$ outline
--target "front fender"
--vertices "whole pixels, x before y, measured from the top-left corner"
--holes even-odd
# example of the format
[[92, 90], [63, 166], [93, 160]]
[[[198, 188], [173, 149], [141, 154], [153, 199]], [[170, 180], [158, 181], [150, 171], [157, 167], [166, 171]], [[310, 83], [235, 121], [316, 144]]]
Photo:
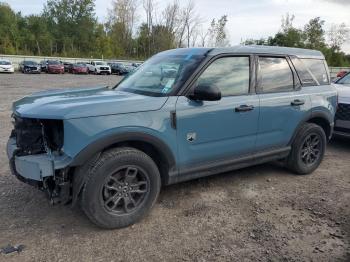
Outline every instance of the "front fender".
[[114, 144], [131, 141], [134, 142], [144, 142], [150, 144], [159, 150], [167, 160], [170, 167], [176, 166], [175, 165], [176, 160], [174, 155], [167, 144], [160, 139], [150, 134], [141, 132], [136, 132], [129, 131], [120, 133], [111, 134], [98, 139], [91, 143], [78, 153], [70, 164], [71, 167], [77, 166], [81, 166], [100, 152], [104, 149]]

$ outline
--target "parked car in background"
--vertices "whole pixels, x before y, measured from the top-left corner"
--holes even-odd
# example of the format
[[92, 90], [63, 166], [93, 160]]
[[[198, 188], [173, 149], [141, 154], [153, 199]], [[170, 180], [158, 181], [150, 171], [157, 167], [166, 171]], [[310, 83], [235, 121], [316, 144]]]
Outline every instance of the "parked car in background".
[[[239, 46], [230, 48], [195, 48], [170, 50], [157, 54], [144, 63], [142, 67], [111, 89], [106, 87], [42, 92], [23, 98], [13, 104], [14, 127], [7, 144], [7, 151], [12, 173], [22, 181], [34, 185], [48, 193], [53, 203], [79, 203], [89, 219], [98, 226], [105, 228], [118, 228], [128, 226], [138, 221], [148, 213], [156, 201], [162, 186], [272, 161], [278, 160], [295, 173], [302, 175], [310, 174], [317, 169], [324, 157], [327, 142], [332, 136], [337, 103], [337, 91], [331, 84], [326, 62], [322, 52], [302, 49], [260, 46]], [[164, 68], [171, 70], [165, 73]]]
[[78, 64], [78, 63], [76, 64], [72, 64], [70, 67], [69, 72], [75, 74], [88, 74], [89, 72], [88, 73], [88, 68], [86, 64], [81, 64], [83, 63]]
[[14, 67], [11, 61], [4, 59], [0, 59], [0, 73], [14, 73]]
[[48, 60], [42, 60], [40, 63], [41, 72], [47, 72]]
[[346, 74], [349, 72], [342, 70], [344, 71], [340, 71], [339, 74], [338, 72], [336, 77], [338, 78], [341, 78]]
[[114, 62], [110, 63], [109, 64], [111, 68], [111, 73], [114, 74], [121, 75], [125, 75], [129, 73], [135, 69], [133, 67], [131, 70], [131, 68], [127, 66], [122, 63], [112, 63]]
[[65, 62], [63, 63], [65, 72], [70, 72], [71, 66], [72, 68], [73, 63], [67, 62]]
[[65, 73], [65, 69], [63, 64], [59, 61], [55, 60], [48, 60], [47, 63], [47, 73], [48, 73], [64, 74]]
[[23, 73], [41, 73], [41, 65], [34, 61], [26, 60], [24, 61], [22, 61], [19, 65], [19, 70]]
[[137, 69], [138, 68], [130, 64], [126, 64], [125, 66], [129, 74], [130, 73], [131, 73]]
[[346, 73], [348, 74], [343, 75], [343, 77], [339, 79], [335, 82], [335, 86], [337, 87], [338, 93], [338, 106], [336, 115], [335, 120], [335, 135], [350, 137], [350, 73]]
[[110, 75], [111, 73], [111, 69], [109, 65], [106, 62], [102, 61], [90, 61], [92, 62], [88, 63], [87, 64], [89, 71], [89, 73], [100, 74], [106, 74]]
[[140, 63], [132, 63], [131, 65], [136, 68], [140, 66], [142, 64]]

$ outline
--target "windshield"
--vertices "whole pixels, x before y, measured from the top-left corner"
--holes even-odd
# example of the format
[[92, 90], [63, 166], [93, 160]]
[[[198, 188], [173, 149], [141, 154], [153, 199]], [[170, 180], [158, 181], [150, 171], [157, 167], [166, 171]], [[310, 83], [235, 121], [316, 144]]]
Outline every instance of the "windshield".
[[180, 87], [194, 71], [205, 57], [203, 53], [194, 55], [186, 53], [184, 54], [179, 54], [175, 52], [168, 54], [168, 53], [156, 55], [147, 61], [141, 66], [136, 69], [132, 74], [130, 74], [117, 85], [118, 90], [153, 96], [168, 96]]
[[96, 65], [106, 65], [106, 63], [102, 62], [96, 62]]
[[344, 77], [340, 79], [336, 82], [338, 84], [342, 84], [347, 85], [349, 84], [350, 86], [350, 73], [348, 73], [348, 74], [344, 76]]
[[11, 65], [11, 62], [7, 61], [0, 61], [0, 65]]
[[38, 64], [34, 61], [24, 61], [23, 64], [26, 65], [36, 65]]

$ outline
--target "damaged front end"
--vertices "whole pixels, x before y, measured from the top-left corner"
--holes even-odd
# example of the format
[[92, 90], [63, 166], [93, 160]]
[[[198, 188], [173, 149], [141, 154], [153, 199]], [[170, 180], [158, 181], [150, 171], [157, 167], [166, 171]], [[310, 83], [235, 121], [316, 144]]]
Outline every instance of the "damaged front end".
[[28, 118], [22, 118], [18, 116], [13, 116], [14, 120], [14, 128], [11, 133], [7, 146], [7, 154], [10, 161], [10, 167], [13, 174], [21, 181], [37, 187], [41, 190], [47, 192], [52, 203], [69, 203], [71, 196], [71, 180], [70, 173], [68, 168], [71, 158], [64, 154], [63, 149], [64, 133], [63, 120], [57, 120], [38, 119]]

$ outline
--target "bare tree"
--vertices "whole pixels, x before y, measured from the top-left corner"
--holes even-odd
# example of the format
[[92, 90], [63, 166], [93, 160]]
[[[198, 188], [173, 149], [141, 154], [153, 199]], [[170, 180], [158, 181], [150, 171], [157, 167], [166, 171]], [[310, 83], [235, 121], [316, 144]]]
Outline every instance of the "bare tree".
[[207, 39], [209, 35], [209, 29], [204, 29], [202, 25], [198, 33], [198, 37], [199, 35], [200, 41], [199, 46], [203, 47], [207, 46]]
[[209, 34], [209, 45], [215, 47], [224, 47], [229, 46], [228, 34], [226, 29], [226, 25], [228, 21], [227, 16], [226, 14], [216, 21], [216, 19], [213, 19], [211, 23], [209, 30], [208, 28]]
[[143, 6], [146, 13], [147, 35], [148, 33], [148, 54], [150, 57], [151, 53], [151, 47], [154, 40], [152, 36], [154, 34], [152, 34], [154, 15], [154, 8], [155, 4], [154, 0], [143, 0]]
[[197, 39], [198, 35], [198, 29], [201, 24], [202, 24], [202, 20], [200, 16], [196, 13], [195, 7], [195, 3], [193, 0], [189, 0], [187, 6], [182, 9], [180, 14], [180, 18], [181, 24], [179, 28], [177, 36], [178, 40], [178, 47], [182, 47], [185, 40], [187, 43], [187, 47], [190, 47], [191, 43], [191, 38], [193, 43], [193, 39]]
[[138, 4], [138, 0], [113, 0], [112, 5], [113, 6], [111, 10], [109, 10], [109, 18], [107, 24], [110, 31], [115, 31], [116, 37], [120, 38], [126, 50], [129, 50], [129, 54], [130, 54], [132, 47], [128, 44], [132, 38], [133, 34], [135, 31], [135, 27], [136, 13]]
[[349, 34], [350, 30], [349, 29], [344, 22], [343, 24], [333, 24], [328, 32], [328, 36], [330, 47], [337, 51], [341, 50], [341, 46], [349, 39]]
[[167, 5], [164, 11], [163, 12], [163, 22], [165, 26], [170, 32], [174, 32], [175, 33], [179, 26], [179, 20], [180, 7], [179, 2], [178, 0], [174, 0], [174, 2]]

